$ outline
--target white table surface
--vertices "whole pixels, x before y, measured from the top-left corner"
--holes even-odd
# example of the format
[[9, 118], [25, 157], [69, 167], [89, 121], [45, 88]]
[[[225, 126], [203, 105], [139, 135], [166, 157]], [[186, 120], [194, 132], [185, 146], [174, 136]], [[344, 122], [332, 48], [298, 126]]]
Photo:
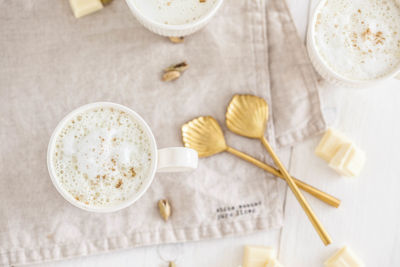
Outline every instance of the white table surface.
[[[322, 267], [324, 260], [340, 247], [346, 244], [365, 262], [366, 266], [383, 267], [391, 267], [400, 266], [400, 91], [400, 81], [393, 79], [374, 87], [360, 90], [338, 88], [330, 97], [329, 102], [337, 104], [337, 119], [334, 127], [343, 132], [356, 142], [367, 153], [367, 163], [361, 175], [356, 178], [342, 178], [329, 168], [326, 163], [315, 156], [313, 152], [321, 136], [311, 139], [279, 153], [293, 176], [302, 177], [309, 183], [340, 198], [343, 204], [337, 209], [325, 205], [311, 197], [306, 196], [321, 221], [331, 235], [333, 242], [330, 246], [324, 247], [291, 192], [287, 191], [285, 206], [284, 226], [278, 230], [263, 232], [241, 237], [233, 237], [217, 240], [187, 243], [179, 246], [155, 246], [135, 249], [59, 262], [53, 262], [39, 265], [47, 267], [84, 266], [156, 267], [169, 266], [157, 255], [168, 250], [180, 251], [176, 266], [195, 267], [236, 267], [241, 265], [243, 246], [247, 244], [271, 246], [277, 248], [279, 260], [287, 267]], [[309, 14], [319, 0], [287, 0], [300, 35], [305, 37]]]

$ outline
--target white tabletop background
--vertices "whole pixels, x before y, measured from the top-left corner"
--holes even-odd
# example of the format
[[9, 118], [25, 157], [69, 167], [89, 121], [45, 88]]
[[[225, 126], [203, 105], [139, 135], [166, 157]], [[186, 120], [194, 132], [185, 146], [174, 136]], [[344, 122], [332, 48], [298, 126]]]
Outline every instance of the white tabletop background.
[[[156, 267], [169, 266], [159, 257], [159, 252], [163, 253], [168, 249], [179, 256], [176, 262], [178, 267], [236, 267], [242, 264], [243, 245], [263, 245], [277, 248], [279, 260], [287, 267], [323, 267], [323, 261], [343, 245], [349, 245], [358, 256], [364, 261], [366, 266], [381, 267], [391, 267], [400, 266], [400, 110], [400, 81], [392, 79], [377, 86], [364, 89], [353, 89], [337, 88], [331, 97], [330, 102], [336, 102], [337, 116], [335, 127], [347, 135], [367, 153], [367, 162], [362, 174], [356, 178], [342, 178], [329, 168], [326, 163], [315, 156], [313, 152], [321, 136], [317, 136], [279, 153], [292, 175], [303, 178], [307, 182], [342, 199], [342, 205], [337, 209], [328, 206], [311, 197], [306, 196], [310, 204], [333, 239], [333, 243], [329, 247], [324, 247], [290, 190], [286, 192], [284, 225], [281, 229], [244, 236], [198, 242], [186, 243], [182, 245], [158, 246], [139, 248], [59, 262], [53, 262], [39, 265], [46, 267], [85, 266]], [[305, 39], [308, 17], [319, 0], [287, 0], [294, 20], [300, 35]]]

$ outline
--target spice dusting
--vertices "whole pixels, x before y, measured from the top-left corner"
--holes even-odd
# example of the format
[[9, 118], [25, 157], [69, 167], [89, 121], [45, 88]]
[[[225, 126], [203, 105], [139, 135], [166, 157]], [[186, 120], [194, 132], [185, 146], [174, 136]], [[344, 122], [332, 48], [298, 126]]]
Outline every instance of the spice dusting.
[[121, 181], [123, 180], [119, 179], [115, 187], [118, 188], [120, 188], [121, 187], [123, 182]]

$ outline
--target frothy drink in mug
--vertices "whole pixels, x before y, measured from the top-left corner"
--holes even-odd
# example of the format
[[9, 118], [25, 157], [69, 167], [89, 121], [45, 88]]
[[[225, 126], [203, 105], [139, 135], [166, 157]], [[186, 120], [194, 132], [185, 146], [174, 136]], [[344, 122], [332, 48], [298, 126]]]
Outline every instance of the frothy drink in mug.
[[87, 105], [77, 109], [65, 117], [56, 128], [50, 141], [48, 153], [48, 165], [51, 178], [58, 191], [72, 204], [83, 209], [91, 211], [114, 211], [126, 207], [136, 201], [149, 187], [156, 171], [173, 172], [193, 170], [197, 167], [198, 156], [196, 151], [184, 147], [166, 148], [158, 150], [151, 130], [142, 118], [133, 111], [123, 106], [113, 103], [101, 102]]
[[385, 76], [400, 66], [400, 8], [399, 3], [395, 0], [327, 0], [317, 11], [317, 15], [314, 26], [314, 38], [316, 47], [319, 54], [332, 71], [348, 79], [355, 80], [370, 80]]
[[201, 2], [198, 0], [145, 0], [147, 1], [139, 0], [130, 0], [146, 17], [151, 18], [159, 23], [171, 25], [180, 25], [193, 22], [199, 20], [213, 8], [217, 4], [217, 0], [208, 0]]
[[130, 114], [112, 107], [100, 107], [84, 111], [69, 120], [64, 126], [56, 140], [53, 160], [54, 167], [61, 186], [77, 200], [89, 206], [97, 206], [112, 205], [125, 200], [141, 187], [142, 180], [148, 177], [152, 158], [149, 138], [145, 133], [140, 124]]

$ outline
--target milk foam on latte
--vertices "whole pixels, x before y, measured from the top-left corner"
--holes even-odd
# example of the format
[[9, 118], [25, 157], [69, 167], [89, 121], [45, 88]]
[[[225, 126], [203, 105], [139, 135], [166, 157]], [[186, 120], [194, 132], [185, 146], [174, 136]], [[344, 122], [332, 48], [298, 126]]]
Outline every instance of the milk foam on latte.
[[314, 27], [314, 38], [317, 49], [319, 53], [333, 71], [347, 78], [355, 80], [363, 80], [376, 79], [389, 73], [399, 66], [400, 62], [400, 10], [399, 3], [394, 0], [326, 0], [318, 11]]
[[217, 2], [216, 0], [206, 0], [205, 2], [201, 2], [198, 0], [131, 0], [134, 4], [146, 17], [151, 18], [158, 22], [163, 24], [178, 25], [190, 23], [196, 21], [200, 19], [212, 9]]
[[131, 114], [113, 107], [94, 107], [76, 115], [66, 122], [56, 138], [53, 154], [53, 166], [60, 185], [77, 200], [88, 206], [111, 206], [127, 200], [139, 190], [143, 182], [150, 174], [152, 163], [151, 141], [141, 125]]

